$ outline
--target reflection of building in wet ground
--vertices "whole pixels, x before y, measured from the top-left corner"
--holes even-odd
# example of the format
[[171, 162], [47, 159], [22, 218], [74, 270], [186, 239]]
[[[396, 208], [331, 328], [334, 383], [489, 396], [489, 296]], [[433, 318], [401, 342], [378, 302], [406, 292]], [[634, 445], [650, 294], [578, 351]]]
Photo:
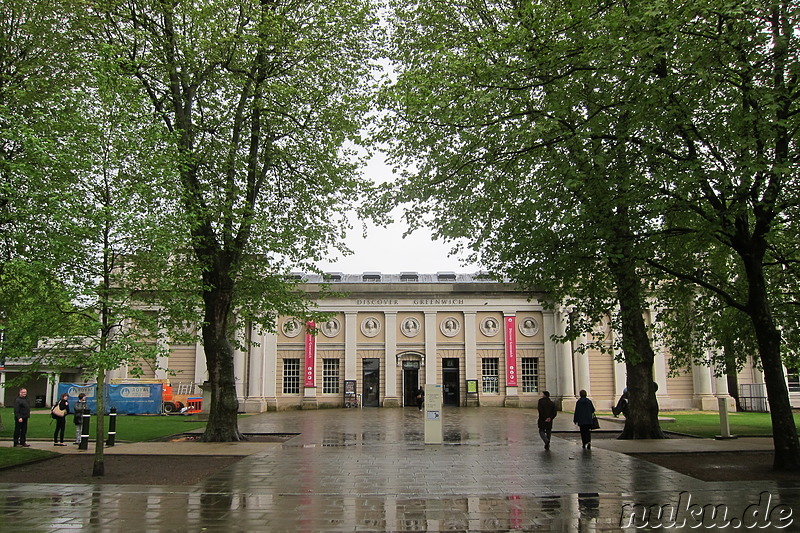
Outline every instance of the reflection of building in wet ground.
[[[691, 493], [691, 503], [727, 505], [731, 515], [741, 516], [748, 505], [759, 504], [762, 491], [771, 494], [770, 508], [785, 504], [800, 510], [800, 484], [757, 482], [729, 484], [703, 482], [601, 447], [583, 451], [576, 441], [558, 437], [573, 428], [569, 415], [557, 417], [552, 448], [545, 452], [538, 437], [535, 411], [526, 409], [444, 409], [444, 445], [426, 445], [423, 441], [423, 414], [414, 409], [348, 409], [267, 413], [241, 419], [242, 431], [254, 433], [298, 434], [282, 444], [272, 444], [199, 484], [189, 487], [10, 485], [0, 483], [0, 531], [59, 531], [70, 528], [103, 531], [493, 531], [620, 531], [620, 521], [630, 509], [678, 504], [681, 494]], [[712, 442], [714, 446], [737, 446], [731, 441]]]

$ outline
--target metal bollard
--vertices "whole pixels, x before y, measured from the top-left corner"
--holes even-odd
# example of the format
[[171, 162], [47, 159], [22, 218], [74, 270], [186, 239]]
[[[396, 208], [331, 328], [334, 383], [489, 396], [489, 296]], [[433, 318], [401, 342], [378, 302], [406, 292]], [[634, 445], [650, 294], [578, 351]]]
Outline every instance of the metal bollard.
[[109, 426], [108, 435], [106, 443], [106, 446], [111, 447], [115, 446], [116, 426], [116, 419], [117, 417], [116, 408], [111, 408], [109, 415]]
[[78, 447], [79, 450], [87, 450], [88, 448], [90, 425], [90, 413], [87, 406], [83, 413], [82, 418], [81, 441]]

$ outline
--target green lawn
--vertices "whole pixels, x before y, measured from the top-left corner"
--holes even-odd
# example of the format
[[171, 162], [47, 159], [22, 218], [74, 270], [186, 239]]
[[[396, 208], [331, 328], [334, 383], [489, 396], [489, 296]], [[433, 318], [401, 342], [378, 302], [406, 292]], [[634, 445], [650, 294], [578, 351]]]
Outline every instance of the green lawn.
[[[713, 437], [720, 434], [720, 422], [718, 413], [704, 412], [683, 412], [661, 412], [662, 416], [676, 419], [674, 423], [662, 423], [663, 430], [705, 437]], [[772, 436], [772, 425], [769, 413], [736, 412], [728, 414], [731, 434], [738, 436]], [[800, 425], [800, 414], [794, 414], [795, 426]]]
[[[681, 411], [663, 411], [659, 413], [661, 417], [672, 419], [676, 422], [661, 422], [661, 428], [666, 431], [708, 438], [712, 438], [721, 434], [719, 416], [717, 412]], [[772, 425], [769, 413], [736, 412], [728, 414], [731, 434], [738, 436], [762, 436], [766, 437], [772, 435]], [[796, 426], [800, 426], [800, 413], [796, 413], [794, 417]], [[611, 416], [610, 412], [597, 412], [602, 415]]]
[[[116, 425], [116, 439], [121, 442], [134, 442], [147, 441], [204, 427], [206, 422], [199, 420], [197, 416], [174, 415], [170, 416], [146, 415], [133, 416], [129, 415], [118, 415]], [[28, 424], [28, 440], [51, 439], [55, 428], [55, 421], [50, 418], [49, 410], [38, 410], [34, 409]], [[13, 408], [4, 408], [0, 409], [4, 429], [0, 433], [0, 439], [4, 440], [13, 438]], [[74, 435], [74, 426], [71, 414], [67, 420], [65, 436], [71, 439]], [[96, 419], [93, 415], [91, 423], [90, 433], [94, 439]], [[110, 418], [106, 415], [106, 430], [107, 432]]]
[[[52, 457], [59, 455], [57, 452], [27, 448], [14, 448], [0, 447], [0, 469], [11, 466], [15, 466]], [[2, 474], [0, 474], [0, 479], [2, 479]]]
[[[204, 427], [206, 422], [199, 420], [197, 416], [185, 416], [177, 415], [169, 416], [147, 415], [136, 416], [118, 415], [116, 425], [116, 439], [120, 442], [138, 442], [158, 439]], [[0, 448], [0, 468], [27, 463], [58, 455], [56, 452], [26, 448], [11, 448], [14, 424], [12, 408], [2, 408], [0, 412], [4, 429], [0, 433], [0, 441], [4, 441]], [[51, 440], [56, 425], [49, 415], [49, 410], [35, 410], [28, 424], [28, 440]], [[74, 426], [72, 416], [68, 416], [65, 439], [72, 442], [74, 435]], [[94, 441], [96, 418], [92, 416], [90, 433]], [[108, 421], [110, 417], [106, 416], [106, 431], [108, 431]]]

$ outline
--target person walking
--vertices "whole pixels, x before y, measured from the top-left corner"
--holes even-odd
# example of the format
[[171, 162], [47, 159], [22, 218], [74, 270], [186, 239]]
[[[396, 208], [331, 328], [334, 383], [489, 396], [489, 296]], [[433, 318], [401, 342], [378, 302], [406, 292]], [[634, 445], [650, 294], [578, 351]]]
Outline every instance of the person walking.
[[542, 398], [539, 399], [537, 407], [538, 409], [538, 423], [539, 433], [544, 443], [545, 450], [549, 450], [550, 446], [551, 436], [553, 424], [553, 420], [557, 415], [556, 404], [551, 400], [549, 391], [544, 391]]
[[577, 400], [574, 412], [573, 421], [580, 429], [582, 444], [583, 449], [591, 449], [591, 431], [593, 423], [595, 408], [592, 402], [588, 399], [586, 390], [580, 390], [579, 394], [580, 398]]
[[66, 419], [69, 412], [69, 398], [67, 393], [63, 393], [58, 401], [51, 410], [51, 416], [56, 422], [56, 427], [53, 436], [55, 446], [65, 446], [64, 442], [64, 438], [66, 423]]
[[418, 408], [419, 412], [423, 410], [425, 392], [423, 387], [419, 387], [417, 391], [416, 397], [416, 401]]
[[79, 393], [78, 398], [73, 410], [74, 414], [75, 434], [75, 444], [80, 445], [82, 434], [83, 415], [86, 411], [88, 406], [85, 393]]
[[30, 407], [27, 398], [27, 390], [23, 387], [19, 392], [19, 396], [15, 399], [13, 408], [15, 424], [13, 436], [13, 443], [14, 447], [31, 447], [27, 442], [27, 430], [28, 420], [30, 416]]

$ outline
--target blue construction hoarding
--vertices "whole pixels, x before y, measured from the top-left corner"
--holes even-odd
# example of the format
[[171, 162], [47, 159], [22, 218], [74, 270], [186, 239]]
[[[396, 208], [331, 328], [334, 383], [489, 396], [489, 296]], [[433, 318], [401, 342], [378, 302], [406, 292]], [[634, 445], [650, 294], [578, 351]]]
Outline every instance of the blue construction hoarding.
[[[108, 384], [104, 386], [105, 392], [105, 412], [108, 413], [111, 408], [116, 408], [117, 414], [160, 414], [162, 410], [162, 399], [163, 385], [159, 383], [138, 383], [134, 384]], [[97, 384], [87, 385], [60, 383], [58, 389], [59, 398], [64, 392], [68, 394], [71, 406], [75, 403], [79, 394], [84, 392], [89, 407], [92, 413], [97, 413]]]

